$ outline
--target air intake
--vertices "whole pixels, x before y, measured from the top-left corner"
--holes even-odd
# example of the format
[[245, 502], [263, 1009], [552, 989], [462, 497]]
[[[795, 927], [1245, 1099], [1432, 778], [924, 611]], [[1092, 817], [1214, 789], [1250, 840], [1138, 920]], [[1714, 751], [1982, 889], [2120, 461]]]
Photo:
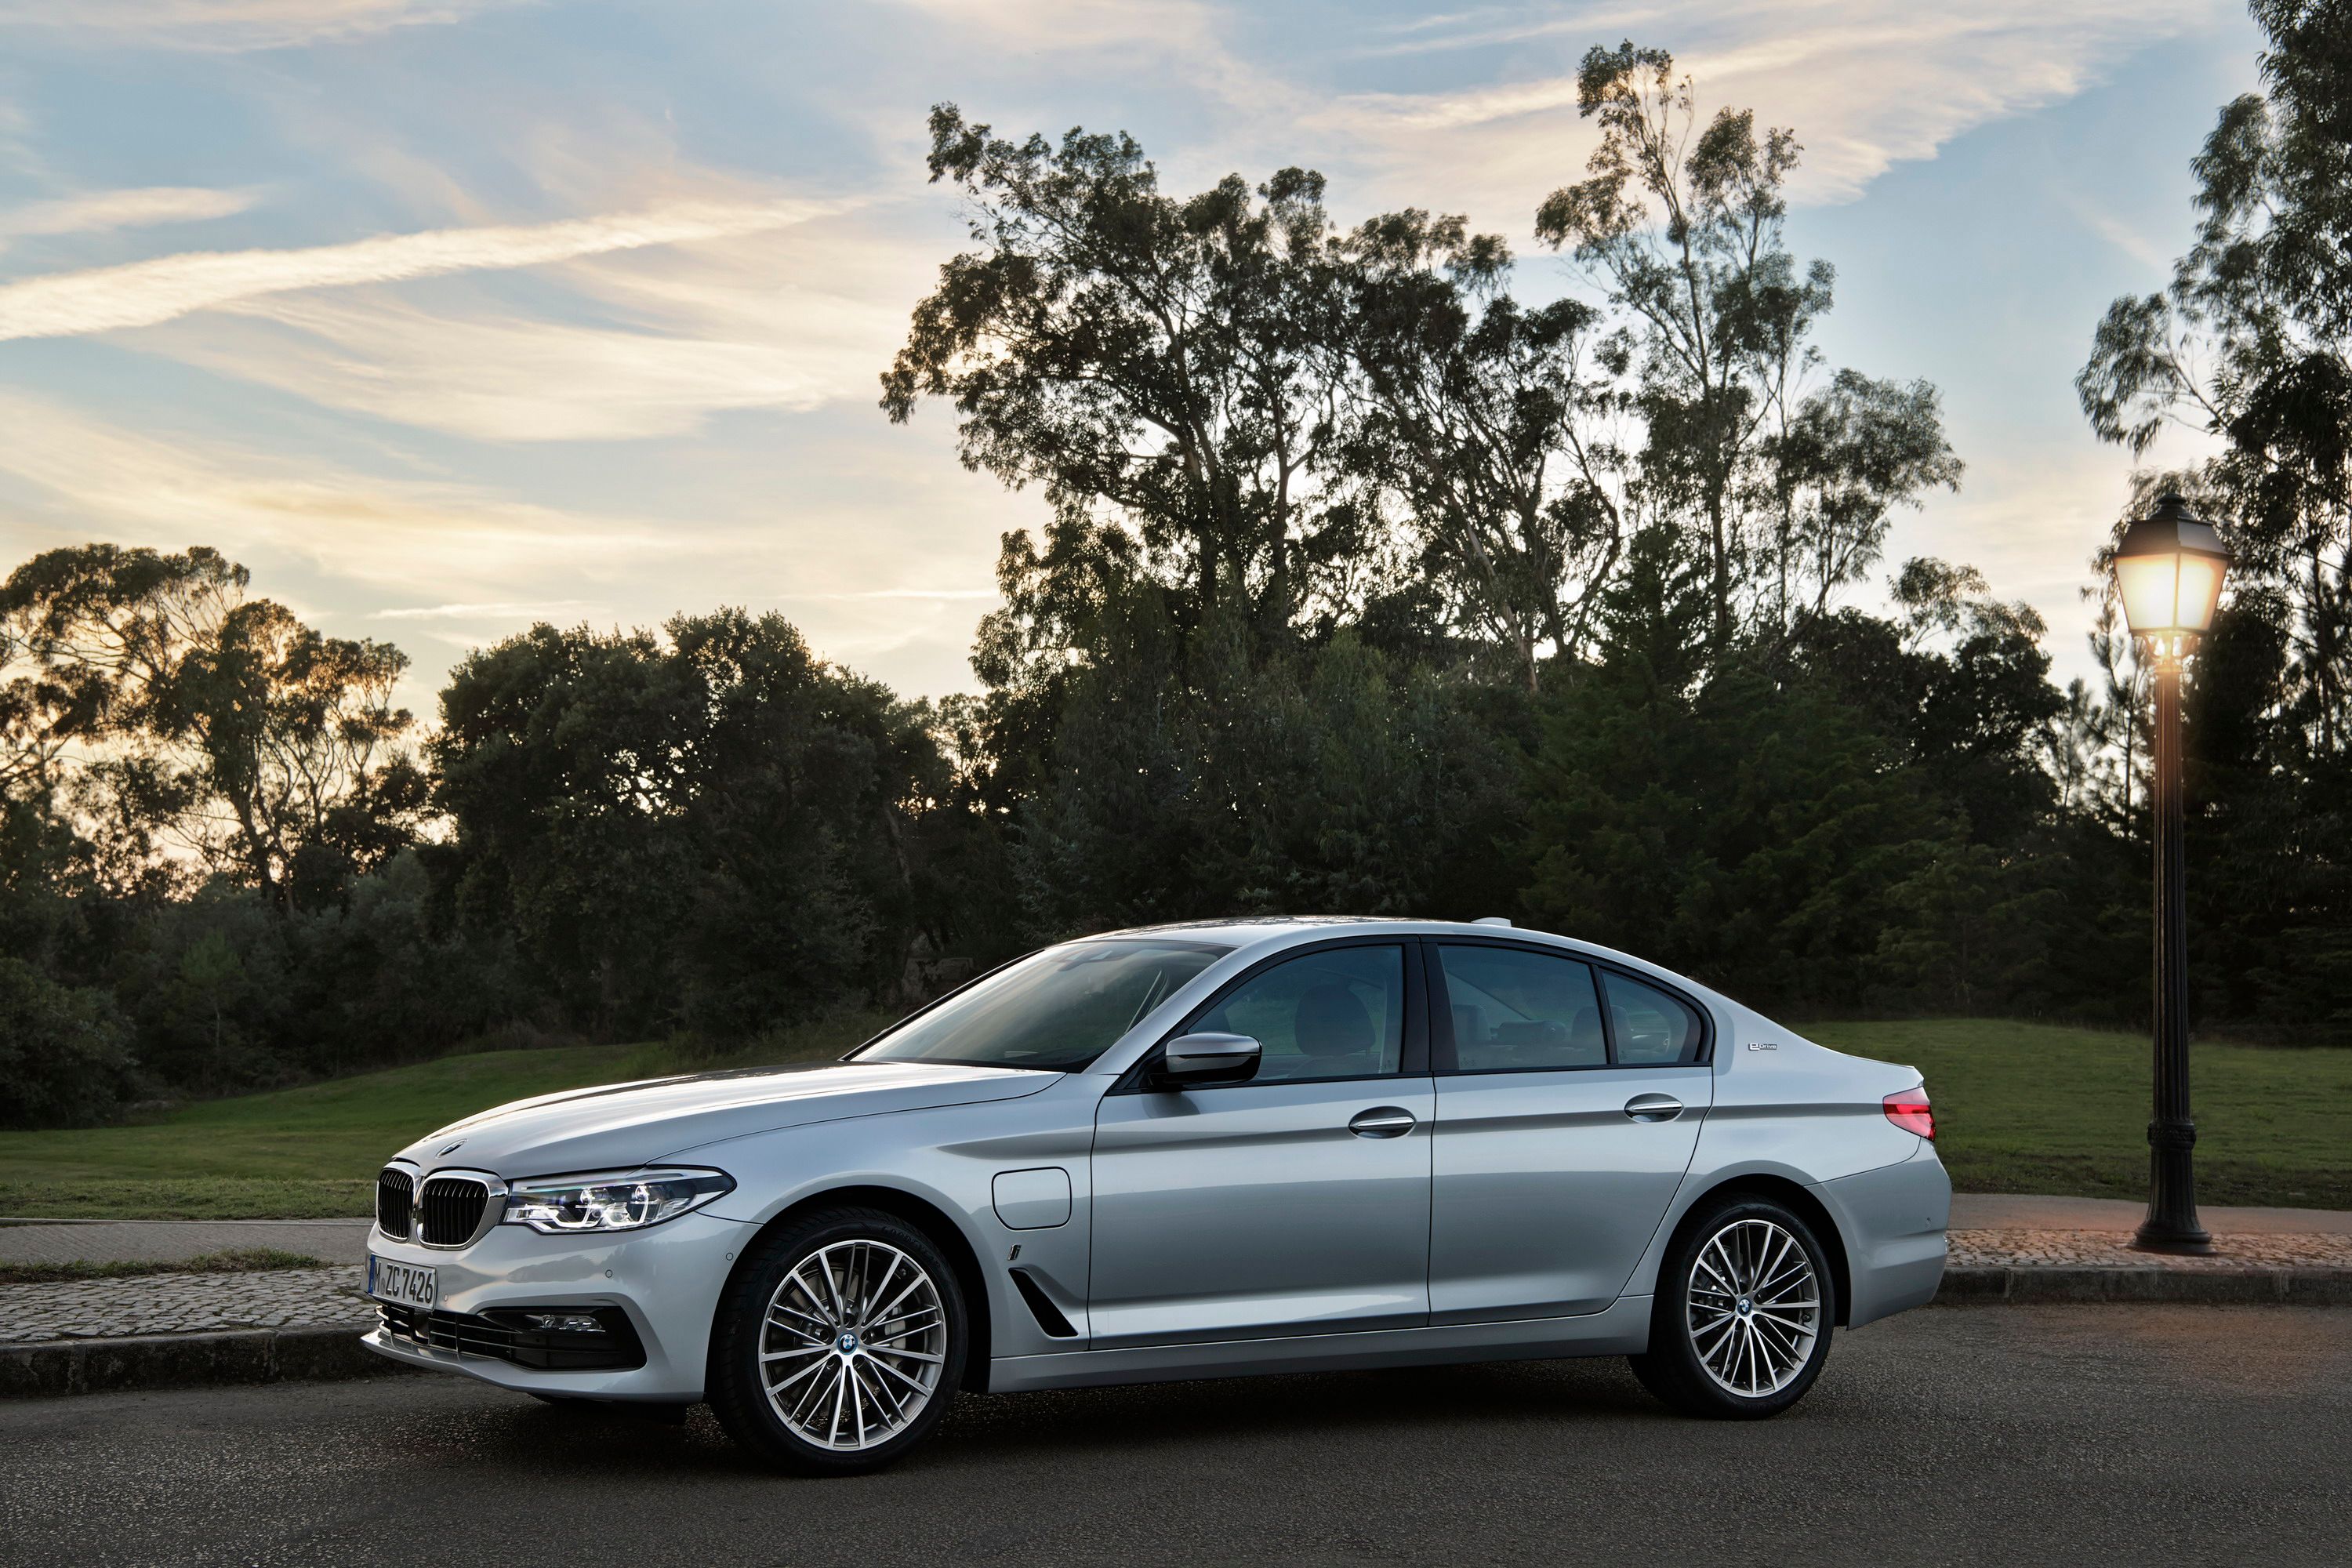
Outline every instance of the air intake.
[[1010, 1272], [1019, 1292], [1042, 1331], [1051, 1338], [1076, 1338], [1077, 1331], [1025, 1268], [1013, 1268]]

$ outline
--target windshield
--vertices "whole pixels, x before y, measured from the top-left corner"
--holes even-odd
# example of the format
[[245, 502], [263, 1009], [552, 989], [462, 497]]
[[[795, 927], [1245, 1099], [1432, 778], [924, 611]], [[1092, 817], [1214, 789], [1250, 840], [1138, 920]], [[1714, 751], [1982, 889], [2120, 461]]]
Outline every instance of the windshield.
[[907, 1021], [856, 1054], [856, 1060], [908, 1060], [1075, 1071], [1087, 1067], [1153, 1008], [1232, 949], [1196, 942], [1140, 940], [1081, 942], [1048, 949], [1006, 967]]

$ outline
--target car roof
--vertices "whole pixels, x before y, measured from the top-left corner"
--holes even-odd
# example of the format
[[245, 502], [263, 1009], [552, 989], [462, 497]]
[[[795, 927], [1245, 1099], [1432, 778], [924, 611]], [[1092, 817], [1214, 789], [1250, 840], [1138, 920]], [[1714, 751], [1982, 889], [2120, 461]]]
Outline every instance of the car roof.
[[1240, 946], [1254, 945], [1289, 936], [1338, 936], [1359, 931], [1366, 934], [1498, 934], [1506, 932], [1564, 942], [1570, 940], [1549, 932], [1501, 923], [1389, 917], [1326, 915], [1318, 916], [1268, 915], [1231, 917], [1162, 923], [1095, 933], [1078, 941], [1108, 941], [1155, 936], [1177, 936]]
[[1102, 942], [1159, 936], [1195, 939], [1231, 947], [1237, 952], [1275, 950], [1289, 941], [1358, 933], [1365, 935], [1460, 935], [1530, 940], [1647, 973], [1729, 1011], [1741, 1011], [1741, 1005], [1693, 979], [1647, 959], [1601, 943], [1532, 928], [1489, 922], [1362, 916], [1269, 916], [1223, 918], [1165, 923], [1096, 933], [1077, 941]]

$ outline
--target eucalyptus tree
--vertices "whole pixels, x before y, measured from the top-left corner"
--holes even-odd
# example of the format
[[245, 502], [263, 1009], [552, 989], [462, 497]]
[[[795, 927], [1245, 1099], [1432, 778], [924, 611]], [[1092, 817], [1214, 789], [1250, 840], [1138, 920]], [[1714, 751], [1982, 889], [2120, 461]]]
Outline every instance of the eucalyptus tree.
[[1168, 584], [1179, 617], [1195, 626], [1231, 597], [1265, 631], [1285, 628], [1361, 543], [1354, 514], [1328, 505], [1323, 480], [1336, 437], [1334, 345], [1346, 301], [1319, 174], [1286, 168], [1255, 191], [1237, 174], [1186, 198], [1163, 194], [1157, 171], [1130, 136], [1071, 131], [1056, 144], [1039, 135], [1010, 142], [943, 104], [929, 118], [931, 176], [964, 192], [973, 247], [942, 265], [936, 289], [915, 306], [908, 338], [883, 380], [882, 407], [903, 423], [925, 396], [948, 397], [958, 409], [962, 461], [1013, 486], [1040, 485], [1058, 517], [1044, 565], [1111, 547], [1087, 542], [1105, 527], [1130, 532], [1141, 548], [1136, 563]]
[[1637, 499], [1627, 491], [1626, 397], [1599, 359], [1600, 314], [1574, 298], [1529, 308], [1507, 292], [1512, 258], [1500, 238], [1468, 235], [1463, 219], [1409, 209], [1367, 221], [1348, 237], [1357, 290], [1345, 471], [1377, 498], [1393, 497], [1419, 552], [1419, 569], [1469, 633], [1507, 648], [1526, 689], [1538, 689], [1544, 647], [1572, 658], [1586, 643], [1598, 595], [1619, 559]]
[[2095, 330], [2091, 356], [2075, 382], [2084, 413], [2100, 437], [2144, 455], [2168, 422], [2185, 425], [2223, 443], [2201, 476], [2226, 506], [2239, 572], [2249, 581], [2273, 580], [2286, 591], [2294, 625], [2289, 666], [2300, 722], [2320, 755], [2340, 757], [2352, 746], [2352, 11], [2336, 0], [2255, 0], [2249, 9], [2270, 42], [2259, 59], [2263, 89], [2229, 103], [2192, 163], [2200, 219], [2195, 240], [2162, 292], [2115, 300]]
[[12, 570], [0, 590], [0, 784], [44, 794], [63, 783], [76, 747], [132, 741], [155, 730], [174, 676], [186, 651], [214, 637], [249, 582], [246, 570], [205, 546], [173, 554], [95, 543], [45, 552]]
[[154, 733], [187, 753], [182, 779], [190, 802], [173, 824], [179, 838], [215, 868], [231, 872], [281, 904], [295, 905], [339, 889], [349, 876], [372, 870], [413, 840], [426, 800], [427, 783], [405, 746], [413, 716], [395, 703], [395, 687], [410, 661], [392, 644], [324, 637], [272, 600], [250, 600], [231, 608], [213, 637], [192, 646], [169, 687]]
[[1897, 384], [1843, 369], [1792, 406], [1778, 402], [1778, 426], [1764, 447], [1774, 491], [1769, 600], [1758, 596], [1784, 630], [1803, 617], [1825, 615], [1838, 592], [1864, 579], [1880, 558], [1891, 515], [1897, 507], [1918, 505], [1924, 492], [1936, 488], [1957, 490], [1963, 467], [1942, 431], [1939, 394], [1925, 380]]
[[1937, 485], [1956, 486], [1961, 469], [1944, 437], [1933, 388], [1874, 381], [1842, 370], [1823, 388], [1811, 385], [1823, 362], [1810, 338], [1832, 302], [1833, 269], [1820, 259], [1801, 268], [1785, 245], [1786, 184], [1801, 150], [1789, 129], [1758, 130], [1752, 111], [1722, 107], [1701, 126], [1694, 86], [1665, 50], [1626, 44], [1588, 51], [1579, 73], [1580, 110], [1601, 130], [1583, 180], [1554, 192], [1537, 211], [1537, 236], [1574, 257], [1623, 315], [1609, 339], [1608, 357], [1630, 370], [1647, 438], [1638, 457], [1645, 493], [1696, 533], [1706, 576], [1710, 642], [1724, 647], [1748, 619], [1786, 623], [1801, 606], [1817, 612], [1876, 561], [1891, 510]]
[[100, 543], [48, 551], [16, 568], [0, 587], [0, 649], [9, 656], [0, 716], [8, 748], [0, 773], [15, 793], [57, 805], [94, 846], [115, 882], [173, 882], [190, 869], [218, 872], [258, 889], [282, 909], [340, 886], [413, 841], [425, 799], [425, 782], [404, 745], [412, 717], [393, 698], [407, 658], [388, 644], [322, 637], [273, 601], [246, 598], [247, 570], [206, 547], [172, 554]]

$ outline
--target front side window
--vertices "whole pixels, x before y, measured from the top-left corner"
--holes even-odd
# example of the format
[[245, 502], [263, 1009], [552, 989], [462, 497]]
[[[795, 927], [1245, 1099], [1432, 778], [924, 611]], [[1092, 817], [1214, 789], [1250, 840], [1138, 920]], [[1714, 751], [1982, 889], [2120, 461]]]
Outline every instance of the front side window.
[[1528, 1070], [1606, 1066], [1609, 1057], [1592, 969], [1577, 960], [1524, 949], [1475, 945], [1440, 945], [1437, 950], [1447, 992], [1457, 1071]]
[[907, 1021], [855, 1054], [856, 1061], [907, 1060], [1076, 1071], [1087, 1066], [1160, 1004], [1232, 949], [1212, 943], [1147, 940], [1076, 942], [1046, 950], [1008, 966]]
[[1689, 1064], [1698, 1062], [1705, 1043], [1700, 1017], [1692, 1007], [1661, 990], [1612, 971], [1605, 974], [1612, 1029], [1615, 1037], [1618, 1061], [1629, 1065]]
[[1403, 949], [1396, 944], [1328, 949], [1286, 961], [1249, 978], [1189, 1026], [1189, 1032], [1244, 1034], [1260, 1041], [1261, 1059], [1255, 1081], [1349, 1078], [1397, 1073], [1401, 1065], [1403, 1016]]

